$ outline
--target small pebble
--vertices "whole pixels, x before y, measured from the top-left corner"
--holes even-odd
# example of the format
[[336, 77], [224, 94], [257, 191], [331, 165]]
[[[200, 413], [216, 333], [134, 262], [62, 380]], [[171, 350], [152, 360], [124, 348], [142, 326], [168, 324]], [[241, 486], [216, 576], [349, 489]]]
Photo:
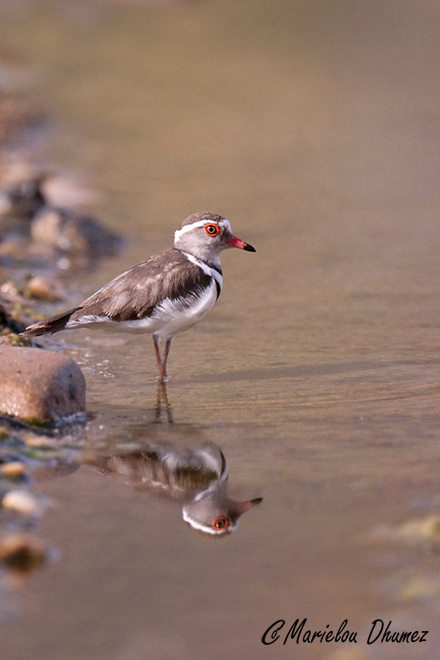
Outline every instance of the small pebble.
[[2, 502], [2, 506], [7, 509], [16, 512], [29, 516], [33, 516], [37, 515], [39, 508], [37, 501], [28, 491], [22, 490], [11, 490], [4, 495]]
[[46, 548], [40, 539], [32, 535], [22, 534], [13, 534], [0, 541], [0, 560], [10, 568], [22, 572], [27, 572], [37, 568], [43, 565], [47, 558], [47, 552]]
[[12, 332], [7, 328], [0, 332], [0, 345], [17, 346], [22, 347], [29, 346], [31, 342], [26, 338], [22, 336]]
[[418, 519], [410, 519], [398, 528], [398, 533], [400, 537], [413, 542], [424, 541], [431, 541], [436, 543], [440, 543], [440, 516], [437, 514], [430, 514]]
[[[4, 257], [18, 259], [22, 258], [26, 248], [26, 243], [23, 238], [14, 236], [15, 237], [9, 237], [4, 240], [0, 243], [0, 257]], [[1, 200], [0, 202], [0, 218], [1, 216]]]
[[39, 276], [34, 276], [28, 283], [25, 290], [25, 294], [26, 296], [49, 302], [56, 302], [62, 300], [64, 296], [64, 293], [61, 286], [55, 281]]
[[25, 474], [26, 468], [24, 464], [19, 461], [11, 461], [0, 466], [0, 473], [1, 475], [10, 479], [17, 479]]
[[15, 298], [18, 294], [18, 290], [15, 284], [11, 281], [8, 281], [1, 285], [0, 289], [3, 294], [7, 294]]
[[54, 442], [49, 439], [49, 438], [28, 433], [23, 435], [22, 438], [26, 445], [30, 447], [45, 449], [51, 449], [55, 446]]
[[368, 660], [368, 657], [365, 652], [361, 650], [343, 649], [339, 649], [330, 656], [330, 660]]

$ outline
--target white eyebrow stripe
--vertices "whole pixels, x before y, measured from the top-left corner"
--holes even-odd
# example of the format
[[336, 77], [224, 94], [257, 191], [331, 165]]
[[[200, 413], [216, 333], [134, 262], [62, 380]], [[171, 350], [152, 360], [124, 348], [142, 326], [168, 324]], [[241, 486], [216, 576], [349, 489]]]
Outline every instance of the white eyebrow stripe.
[[[207, 533], [214, 535], [219, 535], [217, 534], [222, 533], [224, 528], [220, 530], [216, 530], [212, 527], [208, 525], [204, 525], [201, 523], [199, 523], [193, 519], [187, 514], [185, 510], [182, 511], [184, 521], [189, 523], [194, 529]], [[228, 528], [228, 532], [234, 531], [238, 526], [238, 521], [235, 523], [229, 523]]]
[[[184, 226], [180, 229], [175, 231], [174, 236], [174, 240], [175, 242], [185, 233], [195, 228], [203, 227], [211, 222], [214, 224], [220, 224], [214, 221], [210, 221], [207, 217], [206, 219], [189, 224]], [[230, 230], [230, 224], [228, 220], [222, 218], [222, 224], [226, 225], [226, 228]]]
[[207, 220], [203, 220], [205, 221], [198, 221], [191, 224], [186, 225], [180, 229], [175, 231], [174, 236], [174, 240], [175, 242], [185, 233], [195, 228], [202, 227], [204, 227], [207, 222]]

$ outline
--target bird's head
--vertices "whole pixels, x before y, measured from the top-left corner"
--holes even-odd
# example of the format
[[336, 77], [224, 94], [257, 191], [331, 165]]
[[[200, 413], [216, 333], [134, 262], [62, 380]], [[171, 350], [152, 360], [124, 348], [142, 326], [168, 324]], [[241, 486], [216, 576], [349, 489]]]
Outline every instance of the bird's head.
[[255, 249], [251, 245], [236, 237], [232, 232], [229, 221], [223, 217], [217, 214], [206, 212], [207, 213], [199, 212], [188, 217], [174, 234], [174, 247], [190, 254], [208, 263], [218, 263], [220, 253], [225, 249], [234, 247], [248, 251], [255, 252]]

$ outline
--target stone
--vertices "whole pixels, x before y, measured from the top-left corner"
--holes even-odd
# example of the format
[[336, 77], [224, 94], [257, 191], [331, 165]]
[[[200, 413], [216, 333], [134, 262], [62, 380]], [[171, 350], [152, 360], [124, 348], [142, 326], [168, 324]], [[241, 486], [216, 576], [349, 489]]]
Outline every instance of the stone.
[[0, 330], [7, 329], [14, 333], [18, 333], [23, 332], [26, 326], [23, 322], [18, 319], [14, 318], [12, 314], [8, 311], [4, 305], [0, 301]]
[[85, 378], [79, 366], [70, 358], [61, 354], [35, 348], [0, 345], [0, 412], [17, 417], [33, 424], [56, 424], [73, 420], [82, 421], [85, 417]]
[[20, 490], [16, 489], [10, 491], [5, 494], [2, 500], [2, 504], [3, 508], [28, 516], [36, 516], [39, 512], [39, 506], [37, 501], [32, 494], [25, 490]]
[[71, 173], [63, 173], [55, 172], [50, 174], [46, 175], [42, 186], [42, 192], [49, 206], [57, 208], [74, 209], [82, 206], [95, 204], [103, 200], [101, 195], [82, 183], [76, 176]]
[[56, 302], [62, 300], [64, 297], [64, 291], [61, 286], [56, 280], [46, 277], [36, 275], [31, 278], [26, 286], [24, 294], [29, 297], [35, 298], [39, 300], [50, 302]]
[[27, 572], [40, 567], [47, 561], [47, 551], [46, 547], [40, 539], [33, 535], [19, 533], [15, 533], [0, 540], [0, 561], [13, 570], [21, 572]]
[[9, 207], [4, 210], [4, 213], [16, 217], [20, 217], [30, 219], [45, 205], [45, 200], [41, 191], [42, 178], [33, 179], [20, 181], [12, 186], [5, 193], [7, 202], [9, 203]]
[[22, 462], [18, 461], [11, 461], [0, 465], [0, 475], [9, 479], [14, 480], [18, 480], [26, 474], [26, 467]]
[[99, 256], [115, 254], [122, 245], [121, 237], [92, 218], [87, 216], [78, 216], [64, 209], [45, 207], [33, 219], [31, 225], [31, 237], [34, 242], [43, 244], [62, 251], [68, 254], [76, 255]]
[[0, 331], [0, 345], [18, 346], [22, 347], [31, 345], [32, 342], [28, 339], [24, 337], [21, 334], [13, 333], [7, 328]]

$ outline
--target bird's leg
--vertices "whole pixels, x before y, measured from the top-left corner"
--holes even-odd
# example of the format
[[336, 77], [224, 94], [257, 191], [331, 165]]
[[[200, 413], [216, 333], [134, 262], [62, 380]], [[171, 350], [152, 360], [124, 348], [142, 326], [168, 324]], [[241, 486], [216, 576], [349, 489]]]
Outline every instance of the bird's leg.
[[164, 352], [162, 359], [163, 370], [164, 376], [164, 382], [168, 377], [166, 373], [166, 368], [168, 356], [171, 346], [173, 339], [174, 338], [170, 338], [166, 340], [166, 342]]
[[153, 339], [156, 355], [157, 366], [159, 373], [159, 384], [162, 385], [167, 381], [166, 365], [168, 356], [172, 341], [172, 338], [166, 340], [164, 352], [161, 358], [159, 347], [159, 340], [157, 335], [153, 335]]
[[163, 385], [165, 376], [161, 357], [159, 347], [159, 340], [157, 336], [153, 334], [153, 339], [156, 356], [157, 367], [159, 372], [159, 383]]

